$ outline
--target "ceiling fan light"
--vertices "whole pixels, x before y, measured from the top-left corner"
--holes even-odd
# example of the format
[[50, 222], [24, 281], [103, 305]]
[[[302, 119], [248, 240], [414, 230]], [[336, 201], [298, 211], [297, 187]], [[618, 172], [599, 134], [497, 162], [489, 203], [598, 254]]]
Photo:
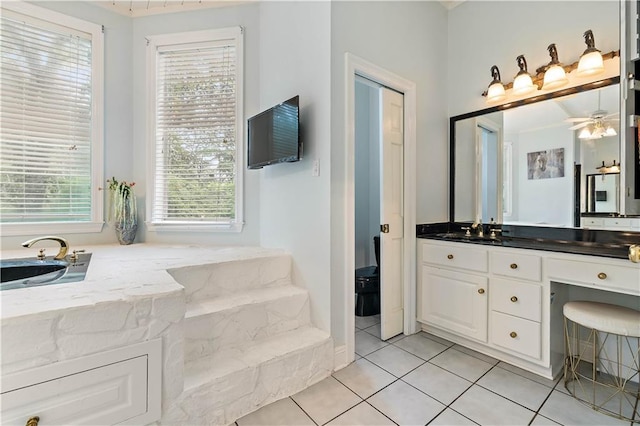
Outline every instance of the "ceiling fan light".
[[568, 83], [568, 79], [566, 75], [565, 71], [562, 66], [558, 65], [551, 65], [546, 71], [544, 75], [543, 86], [543, 90], [554, 90], [563, 86]]
[[617, 134], [617, 133], [613, 127], [609, 125], [606, 129], [604, 135], [605, 136], [616, 136]]
[[578, 137], [581, 139], [591, 139], [591, 133], [588, 128], [589, 127], [584, 127], [580, 133]]

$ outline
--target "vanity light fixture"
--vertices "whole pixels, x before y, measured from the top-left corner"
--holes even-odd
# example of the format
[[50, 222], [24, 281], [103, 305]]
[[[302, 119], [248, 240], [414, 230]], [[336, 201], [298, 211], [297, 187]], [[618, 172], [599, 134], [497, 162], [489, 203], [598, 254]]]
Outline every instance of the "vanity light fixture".
[[544, 75], [543, 86], [543, 90], [553, 90], [568, 84], [568, 79], [564, 69], [558, 59], [558, 54], [556, 46], [553, 42], [547, 49], [551, 57], [551, 62], [547, 66]]
[[497, 102], [502, 100], [506, 98], [505, 88], [501, 81], [501, 78], [499, 70], [497, 66], [493, 65], [491, 68], [492, 81], [489, 86], [487, 92], [487, 103]]
[[519, 71], [516, 76], [513, 83], [513, 93], [516, 95], [524, 95], [532, 92], [538, 88], [533, 84], [532, 76], [528, 73], [526, 60], [523, 55], [519, 55], [516, 59], [519, 69]]
[[602, 162], [602, 166], [596, 167], [596, 171], [597, 170], [604, 175], [604, 174], [611, 173], [620, 173], [621, 169], [620, 164], [615, 162], [617, 161], [615, 160], [614, 159], [612, 164], [607, 166], [603, 160]]
[[595, 48], [595, 39], [592, 30], [588, 29], [584, 34], [584, 37], [587, 48], [581, 56], [579, 62], [577, 70], [577, 75], [581, 77], [595, 75], [604, 72], [604, 62], [602, 54], [599, 50]]

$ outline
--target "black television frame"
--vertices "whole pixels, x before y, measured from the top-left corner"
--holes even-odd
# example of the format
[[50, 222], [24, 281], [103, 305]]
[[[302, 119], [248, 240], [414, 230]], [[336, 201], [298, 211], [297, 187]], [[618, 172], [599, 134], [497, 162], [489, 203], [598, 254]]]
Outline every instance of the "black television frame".
[[[300, 161], [302, 158], [302, 145], [300, 125], [300, 114], [299, 95], [296, 95], [247, 119], [247, 169], [253, 170], [257, 169], [261, 169], [265, 166], [284, 163], [288, 163]], [[251, 131], [252, 127], [251, 122], [264, 115], [268, 114], [285, 104], [295, 104], [297, 112], [297, 122], [298, 126], [297, 143], [297, 153], [294, 155], [277, 158], [271, 158], [264, 161], [251, 163]]]

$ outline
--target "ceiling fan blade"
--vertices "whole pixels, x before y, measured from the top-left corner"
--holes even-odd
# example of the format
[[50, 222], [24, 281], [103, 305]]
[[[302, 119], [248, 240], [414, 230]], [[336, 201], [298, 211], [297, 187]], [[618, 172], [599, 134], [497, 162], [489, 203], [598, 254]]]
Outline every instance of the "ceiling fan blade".
[[570, 117], [564, 120], [564, 121], [569, 123], [572, 122], [577, 122], [586, 121], [592, 119], [589, 117]]
[[619, 116], [619, 112], [615, 112], [610, 114], [609, 114], [604, 117], [604, 119], [608, 119], [609, 117], [618, 116]]
[[571, 127], [569, 127], [569, 130], [576, 130], [587, 126], [591, 123], [589, 121], [585, 121], [587, 122], [580, 123]]

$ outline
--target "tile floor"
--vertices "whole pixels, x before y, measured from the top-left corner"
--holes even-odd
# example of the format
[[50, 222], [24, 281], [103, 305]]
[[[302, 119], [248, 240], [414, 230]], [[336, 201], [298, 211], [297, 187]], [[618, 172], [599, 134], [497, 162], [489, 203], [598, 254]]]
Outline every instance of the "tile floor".
[[410, 336], [398, 336], [387, 341], [380, 341], [379, 316], [369, 317], [356, 317], [356, 361], [328, 378], [293, 396], [273, 403], [238, 420], [236, 426], [257, 425], [537, 425], [629, 425], [629, 423], [593, 411], [568, 395], [561, 382], [548, 380], [492, 358], [423, 332]]

